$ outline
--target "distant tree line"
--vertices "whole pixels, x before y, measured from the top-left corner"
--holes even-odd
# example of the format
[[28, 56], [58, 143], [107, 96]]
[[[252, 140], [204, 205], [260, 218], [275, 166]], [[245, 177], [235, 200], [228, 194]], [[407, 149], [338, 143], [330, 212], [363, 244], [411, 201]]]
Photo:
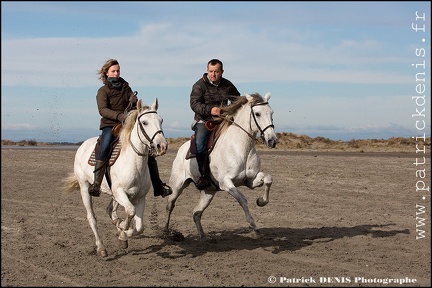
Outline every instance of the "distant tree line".
[[37, 146], [37, 141], [33, 140], [22, 140], [17, 142], [9, 140], [2, 140], [1, 143], [3, 145], [11, 145], [28, 146]]
[[6, 145], [17, 146], [15, 145], [22, 146], [37, 146], [56, 145], [80, 145], [83, 143], [82, 141], [78, 143], [62, 142], [38, 142], [35, 140], [21, 140], [16, 142], [16, 141], [9, 140], [5, 139], [7, 140], [1, 140], [1, 145]]

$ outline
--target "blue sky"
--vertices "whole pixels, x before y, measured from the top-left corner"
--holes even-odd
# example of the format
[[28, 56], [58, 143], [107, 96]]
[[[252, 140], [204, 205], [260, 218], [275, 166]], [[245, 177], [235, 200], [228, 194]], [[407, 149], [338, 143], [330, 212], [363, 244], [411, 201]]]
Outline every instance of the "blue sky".
[[[166, 137], [190, 137], [193, 113], [189, 105], [189, 97], [192, 85], [206, 72], [206, 63], [214, 57], [224, 61], [224, 77], [232, 81], [241, 93], [271, 93], [270, 104], [274, 111], [275, 132], [287, 132], [344, 140], [418, 136], [425, 132], [430, 138], [430, 2], [157, 2], [29, 2], [1, 1], [1, 138], [15, 141], [26, 140], [57, 142], [79, 142], [99, 134], [99, 116], [96, 106], [95, 94], [101, 85], [97, 72], [107, 59], [114, 58], [121, 63], [121, 74], [147, 105], [159, 98], [159, 113], [164, 119], [163, 127]], [[425, 88], [426, 105], [420, 107], [411, 97], [416, 96], [417, 72], [426, 75]], [[427, 127], [421, 131], [416, 127], [416, 109], [423, 109]], [[413, 23], [425, 28], [426, 32], [412, 30]], [[415, 55], [419, 49], [425, 49], [426, 57]], [[416, 19], [416, 14], [425, 15], [426, 20]]]

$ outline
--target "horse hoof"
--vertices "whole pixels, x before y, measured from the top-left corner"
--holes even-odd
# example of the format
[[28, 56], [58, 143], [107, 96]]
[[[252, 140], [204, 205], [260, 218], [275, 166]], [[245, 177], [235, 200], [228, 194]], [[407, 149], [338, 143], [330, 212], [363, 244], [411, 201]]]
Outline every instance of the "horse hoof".
[[263, 235], [259, 230], [253, 230], [252, 234], [252, 238], [254, 239], [258, 239], [264, 236]]
[[120, 231], [118, 239], [119, 243], [119, 246], [124, 249], [126, 249], [128, 246], [128, 240], [127, 235], [124, 231]]
[[262, 207], [263, 207], [268, 204], [268, 201], [264, 201], [262, 197], [259, 197], [256, 201], [257, 206]]
[[107, 257], [108, 255], [107, 251], [104, 249], [100, 251], [100, 256], [103, 257]]
[[123, 249], [127, 249], [128, 247], [128, 242], [127, 240], [125, 241], [119, 239], [119, 241], [118, 239], [119, 247]]
[[203, 236], [205, 237], [201, 238], [201, 242], [203, 242], [203, 241], [207, 243], [216, 244], [217, 244], [217, 239], [214, 238], [209, 236]]
[[167, 239], [178, 242], [183, 241], [185, 240], [185, 236], [180, 232], [173, 229], [167, 229], [169, 230], [162, 231], [160, 237], [163, 239]]

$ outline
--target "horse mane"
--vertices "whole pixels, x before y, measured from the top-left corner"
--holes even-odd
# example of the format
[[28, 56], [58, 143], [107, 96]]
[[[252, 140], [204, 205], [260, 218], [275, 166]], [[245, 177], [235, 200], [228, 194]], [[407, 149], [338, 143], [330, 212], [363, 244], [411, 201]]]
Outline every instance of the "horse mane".
[[120, 143], [122, 143], [122, 149], [125, 149], [126, 145], [124, 144], [129, 142], [131, 132], [132, 132], [134, 125], [139, 115], [140, 114], [144, 111], [150, 109], [150, 106], [142, 104], [141, 99], [137, 105], [137, 109], [134, 109], [128, 112], [127, 116], [120, 132]]
[[136, 109], [134, 110], [129, 111], [125, 121], [123, 124], [120, 134], [120, 142], [123, 150], [127, 145], [125, 144], [128, 143], [131, 132], [134, 126], [134, 124], [138, 116], [138, 110]]
[[[225, 132], [232, 123], [233, 118], [238, 111], [239, 111], [240, 107], [243, 107], [248, 101], [247, 97], [245, 96], [240, 96], [228, 106], [226, 106], [221, 109], [221, 113], [220, 117], [222, 121], [216, 135], [214, 136], [217, 138]], [[249, 105], [253, 106], [257, 104], [265, 102], [263, 97], [258, 93], [250, 94], [253, 98], [253, 99]], [[218, 120], [221, 121], [220, 119]]]

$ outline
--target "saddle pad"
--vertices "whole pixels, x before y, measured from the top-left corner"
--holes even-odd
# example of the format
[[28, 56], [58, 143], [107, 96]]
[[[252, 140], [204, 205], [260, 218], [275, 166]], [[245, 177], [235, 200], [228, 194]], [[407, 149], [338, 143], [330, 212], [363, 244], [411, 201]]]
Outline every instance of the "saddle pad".
[[[210, 154], [217, 140], [216, 136], [216, 132], [219, 128], [220, 124], [214, 124], [213, 122], [211, 133], [208, 138], [207, 143], [207, 153]], [[195, 135], [193, 134], [190, 139], [190, 146], [188, 151], [186, 154], [185, 159], [188, 159], [196, 157], [196, 150]]]
[[[108, 164], [108, 166], [112, 166], [115, 162], [120, 154], [121, 149], [121, 145], [119, 141], [118, 141], [113, 148], [111, 154]], [[96, 152], [96, 147], [95, 147], [88, 161], [88, 164], [92, 166], [95, 166], [96, 164], [96, 156], [95, 158]]]

